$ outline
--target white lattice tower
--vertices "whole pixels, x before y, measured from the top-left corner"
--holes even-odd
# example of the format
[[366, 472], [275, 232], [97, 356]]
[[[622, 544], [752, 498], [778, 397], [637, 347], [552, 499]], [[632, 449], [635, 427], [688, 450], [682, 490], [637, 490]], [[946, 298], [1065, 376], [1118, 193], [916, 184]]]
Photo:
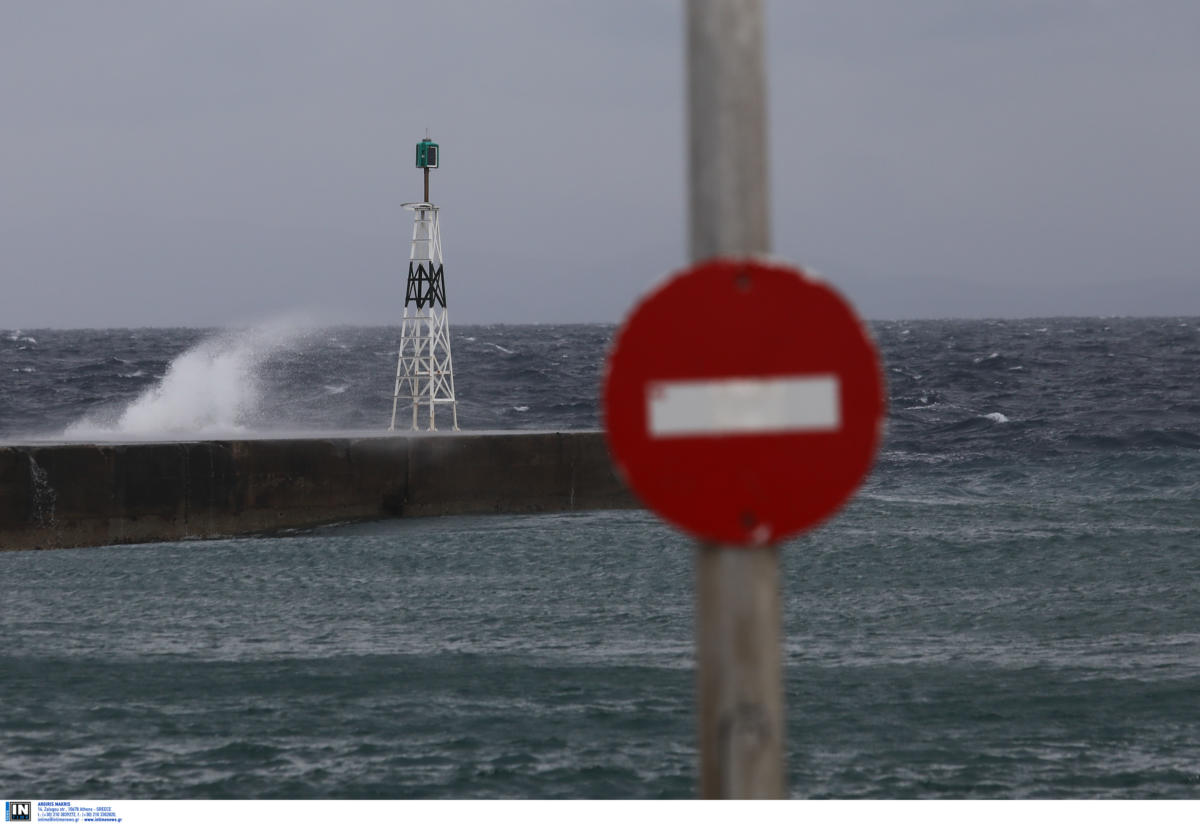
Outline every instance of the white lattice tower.
[[390, 430], [396, 430], [397, 417], [411, 406], [411, 429], [437, 430], [436, 415], [438, 406], [449, 406], [454, 431], [458, 429], [448, 314], [446, 299], [438, 207], [426, 202], [404, 205], [415, 212], [408, 278], [402, 323]]

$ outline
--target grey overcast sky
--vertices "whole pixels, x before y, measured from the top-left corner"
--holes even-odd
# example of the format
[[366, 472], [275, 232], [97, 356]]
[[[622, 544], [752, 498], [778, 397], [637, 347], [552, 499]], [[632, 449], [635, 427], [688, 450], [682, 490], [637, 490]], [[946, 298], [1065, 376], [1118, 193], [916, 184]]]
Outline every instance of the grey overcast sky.
[[[399, 206], [422, 195], [412, 149], [427, 129], [442, 146], [444, 167], [433, 173], [432, 197], [441, 207], [452, 322], [618, 321], [648, 284], [686, 263], [683, 6], [664, 0], [452, 2], [208, 0], [189, 2], [0, 3], [0, 327], [234, 325], [299, 311], [329, 322], [394, 324], [401, 312], [412, 215]], [[814, 268], [844, 291], [868, 318], [1200, 313], [1200, 4], [1194, 0], [797, 0], [767, 3], [773, 239], [777, 255]]]

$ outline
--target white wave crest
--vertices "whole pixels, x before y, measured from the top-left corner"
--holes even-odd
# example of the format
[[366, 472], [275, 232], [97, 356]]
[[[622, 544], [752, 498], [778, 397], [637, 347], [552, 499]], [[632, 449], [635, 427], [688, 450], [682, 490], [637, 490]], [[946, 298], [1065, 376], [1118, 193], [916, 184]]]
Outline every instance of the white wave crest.
[[998, 424], [1007, 423], [1011, 420], [1008, 417], [1001, 413], [997, 412], [993, 412], [982, 416], [984, 418]]
[[68, 438], [122, 437], [141, 438], [231, 434], [245, 432], [257, 418], [263, 400], [257, 373], [264, 360], [299, 337], [305, 329], [292, 321], [281, 321], [241, 332], [223, 333], [202, 342], [175, 358], [160, 381], [141, 395], [116, 416], [105, 419], [88, 416], [68, 426], [63, 434]]

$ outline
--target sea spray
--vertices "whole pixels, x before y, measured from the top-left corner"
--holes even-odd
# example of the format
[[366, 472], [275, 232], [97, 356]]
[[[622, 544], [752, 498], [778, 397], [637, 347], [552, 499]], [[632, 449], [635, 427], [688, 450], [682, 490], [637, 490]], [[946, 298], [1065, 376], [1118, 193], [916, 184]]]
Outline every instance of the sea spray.
[[126, 437], [139, 439], [156, 437], [207, 436], [245, 432], [261, 420], [264, 399], [259, 377], [260, 369], [267, 358], [300, 340], [311, 327], [294, 319], [274, 321], [251, 329], [222, 332], [203, 341], [175, 358], [160, 381], [115, 415], [101, 416], [90, 415], [68, 426], [63, 434], [69, 438]]

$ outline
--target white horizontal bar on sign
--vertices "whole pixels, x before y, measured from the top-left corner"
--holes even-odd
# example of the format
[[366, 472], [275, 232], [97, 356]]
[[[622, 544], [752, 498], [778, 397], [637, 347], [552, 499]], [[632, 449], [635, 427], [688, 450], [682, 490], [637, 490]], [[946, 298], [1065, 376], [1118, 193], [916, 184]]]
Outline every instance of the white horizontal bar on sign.
[[647, 392], [649, 432], [652, 437], [719, 436], [726, 435], [837, 431], [841, 425], [840, 380], [830, 373], [756, 379], [736, 378], [709, 380], [662, 381], [649, 383]]

